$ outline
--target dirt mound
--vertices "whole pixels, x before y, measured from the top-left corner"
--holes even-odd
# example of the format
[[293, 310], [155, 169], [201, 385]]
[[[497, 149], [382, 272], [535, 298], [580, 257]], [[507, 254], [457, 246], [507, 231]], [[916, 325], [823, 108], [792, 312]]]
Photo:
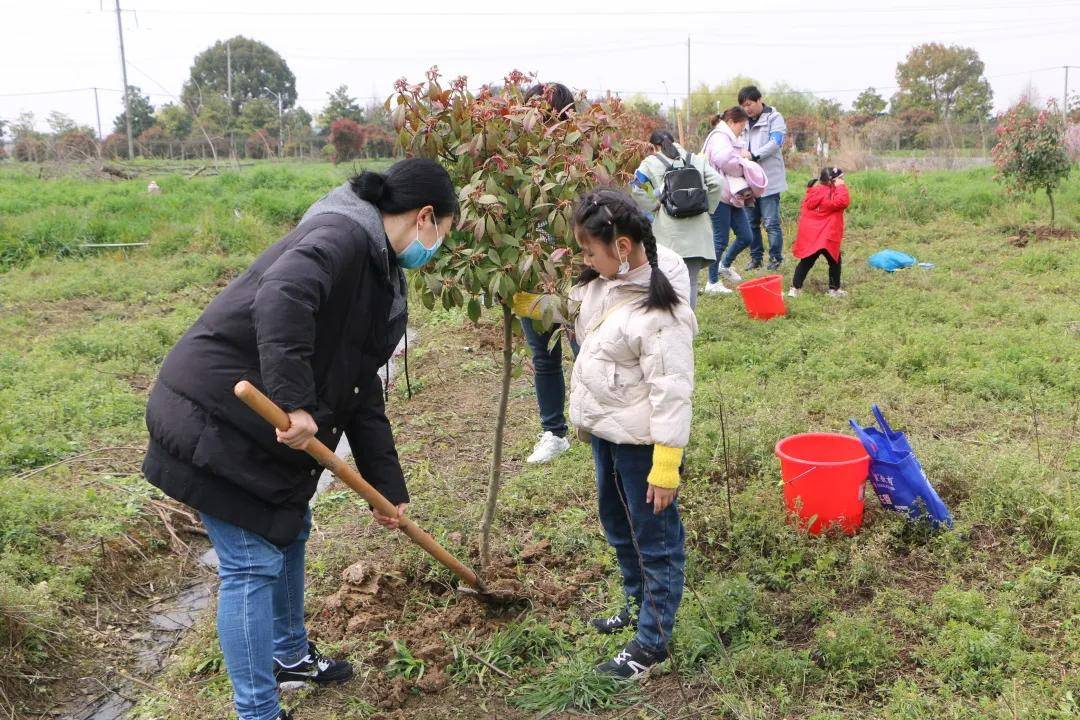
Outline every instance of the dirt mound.
[[[521, 604], [494, 606], [447, 588], [396, 573], [374, 562], [360, 561], [343, 570], [340, 589], [324, 599], [312, 627], [317, 637], [341, 643], [348, 652], [358, 652], [365, 634], [386, 628], [390, 631], [362, 660], [371, 667], [385, 668], [398, 654], [394, 642], [402, 643], [414, 659], [424, 662], [424, 673], [418, 678], [393, 677], [374, 672], [369, 675], [364, 689], [383, 711], [402, 707], [415, 693], [438, 693], [450, 685], [449, 668], [454, 659], [454, 638], [468, 634], [469, 644], [481, 642], [499, 628], [521, 617], [523, 610], [530, 609], [532, 617], [547, 618], [561, 625], [568, 608], [577, 603], [583, 586], [598, 580], [600, 569], [591, 568], [563, 577], [555, 577], [549, 568], [562, 564], [562, 559], [551, 555], [548, 541], [527, 544], [518, 559], [526, 564], [514, 565], [505, 561], [495, 562], [485, 575], [488, 588], [496, 594], [521, 598]], [[424, 609], [413, 619], [404, 621], [410, 607], [416, 608], [418, 592]]]
[[1033, 242], [1041, 242], [1060, 239], [1069, 240], [1077, 239], [1080, 235], [1078, 232], [1063, 228], [1054, 228], [1047, 226], [1037, 226], [1033, 227], [1020, 229], [1018, 234], [1008, 237], [1007, 241], [1013, 246], [1022, 248]]

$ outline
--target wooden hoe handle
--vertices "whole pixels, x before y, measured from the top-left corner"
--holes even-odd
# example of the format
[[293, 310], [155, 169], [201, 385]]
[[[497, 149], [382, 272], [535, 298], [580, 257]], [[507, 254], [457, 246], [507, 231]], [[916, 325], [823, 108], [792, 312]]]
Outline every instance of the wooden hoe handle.
[[[385, 516], [397, 516], [397, 508], [371, 485], [352, 467], [315, 437], [307, 443], [305, 451], [361, 496], [374, 508]], [[399, 529], [434, 558], [455, 573], [463, 582], [480, 591], [485, 589], [474, 571], [454, 557], [433, 538], [408, 517], [403, 517], [399, 524]], [[248, 381], [240, 381], [234, 388], [235, 395], [249, 407], [279, 430], [288, 430], [291, 424], [289, 417], [284, 411]]]

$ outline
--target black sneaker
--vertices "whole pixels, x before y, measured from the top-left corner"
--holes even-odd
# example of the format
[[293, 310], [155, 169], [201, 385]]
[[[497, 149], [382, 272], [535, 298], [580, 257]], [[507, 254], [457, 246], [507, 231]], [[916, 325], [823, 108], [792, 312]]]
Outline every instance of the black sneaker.
[[640, 646], [636, 640], [632, 640], [627, 646], [612, 659], [601, 664], [596, 667], [597, 672], [628, 680], [636, 679], [644, 675], [654, 666], [668, 658], [668, 653], [650, 651]]
[[747, 264], [744, 269], [746, 271], [752, 271], [756, 270], [761, 269], [763, 263], [759, 260], [753, 260]]
[[631, 613], [629, 607], [624, 607], [618, 614], [605, 618], [594, 618], [590, 620], [591, 626], [602, 634], [612, 634], [624, 628], [636, 626], [636, 622]]
[[292, 720], [292, 715], [283, 709], [278, 716], [277, 720]]
[[343, 682], [350, 679], [354, 673], [352, 666], [347, 661], [330, 659], [324, 656], [318, 651], [314, 643], [309, 643], [308, 654], [298, 662], [290, 665], [285, 665], [275, 658], [274, 663], [274, 675], [278, 684], [297, 682], [312, 682], [320, 684]]
[[773, 271], [778, 269], [781, 267], [783, 260], [772, 260], [768, 263], [767, 268], [768, 270]]

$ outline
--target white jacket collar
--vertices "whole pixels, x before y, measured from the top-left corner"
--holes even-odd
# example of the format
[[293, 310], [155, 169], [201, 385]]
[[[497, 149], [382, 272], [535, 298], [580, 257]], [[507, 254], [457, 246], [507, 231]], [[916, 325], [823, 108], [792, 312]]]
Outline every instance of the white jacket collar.
[[[689, 280], [684, 261], [677, 253], [662, 245], [657, 245], [658, 269], [667, 276], [677, 294], [688, 303], [689, 297]], [[620, 291], [647, 292], [653, 270], [647, 262], [625, 274], [611, 279], [601, 277], [599, 280], [607, 284], [610, 292]]]

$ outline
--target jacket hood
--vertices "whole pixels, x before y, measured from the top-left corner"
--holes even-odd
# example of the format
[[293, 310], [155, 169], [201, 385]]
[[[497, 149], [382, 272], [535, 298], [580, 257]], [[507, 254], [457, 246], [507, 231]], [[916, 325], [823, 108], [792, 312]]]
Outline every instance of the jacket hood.
[[760, 114], [757, 118], [750, 118], [750, 126], [756, 125], [760, 121], [768, 117], [772, 113], [776, 110], [771, 106], [767, 104], [763, 104], [762, 112]]
[[392, 286], [394, 295], [390, 310], [390, 319], [394, 319], [407, 310], [407, 295], [404, 285], [404, 277], [393, 252], [390, 248], [380, 212], [374, 205], [358, 197], [352, 189], [348, 181], [330, 191], [312, 205], [301, 219], [301, 224], [321, 214], [336, 214], [341, 215], [359, 224], [371, 239], [371, 252], [380, 259]]
[[357, 196], [348, 182], [330, 191], [312, 205], [301, 219], [301, 223], [321, 214], [332, 213], [344, 216], [359, 224], [377, 244], [380, 239], [385, 240], [386, 236], [381, 214], [375, 206]]
[[738, 140], [738, 137], [726, 121], [720, 120], [714, 128], [714, 131], [721, 133], [730, 138], [733, 142]]

